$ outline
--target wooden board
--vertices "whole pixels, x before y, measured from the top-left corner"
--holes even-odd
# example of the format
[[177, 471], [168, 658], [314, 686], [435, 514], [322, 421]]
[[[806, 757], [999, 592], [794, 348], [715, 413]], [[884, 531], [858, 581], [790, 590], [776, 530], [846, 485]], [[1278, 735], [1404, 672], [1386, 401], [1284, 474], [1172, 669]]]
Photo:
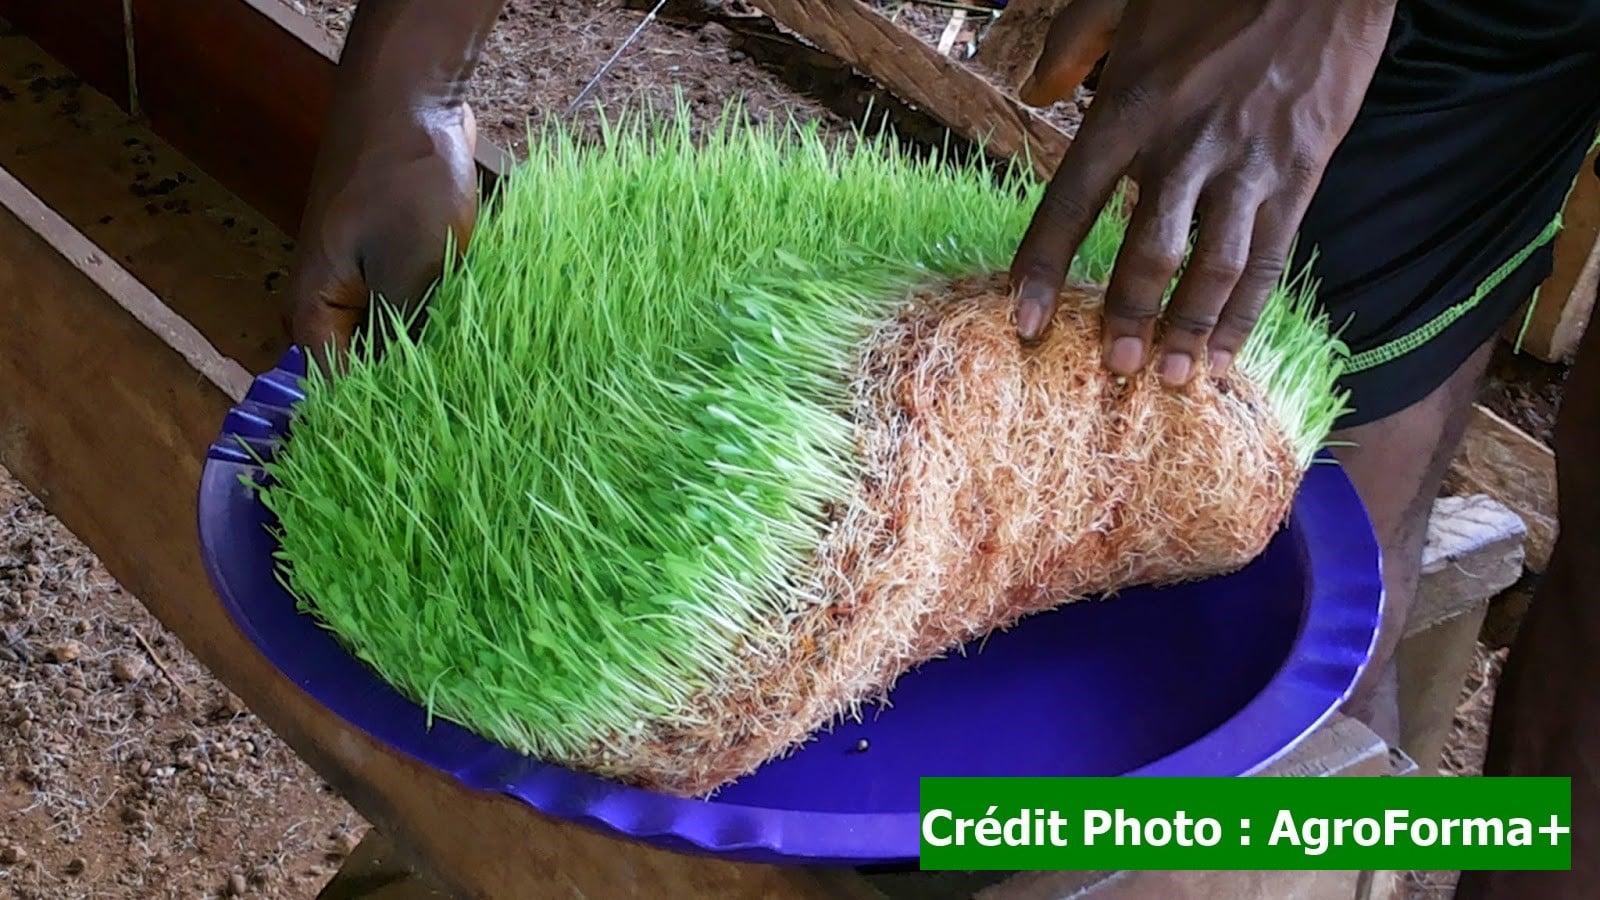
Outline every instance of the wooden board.
[[1434, 501], [1422, 557], [1417, 595], [1408, 616], [1404, 633], [1410, 637], [1482, 605], [1517, 581], [1524, 568], [1527, 527], [1519, 515], [1487, 494], [1438, 498]]
[[1487, 496], [1482, 494], [1436, 499], [1430, 518], [1416, 597], [1396, 652], [1401, 725], [1400, 747], [1430, 774], [1435, 774], [1452, 726], [1462, 684], [1473, 659], [1479, 632], [1492, 598], [1516, 582], [1523, 572], [1526, 529], [1519, 515]]
[[752, 4], [770, 15], [778, 24], [844, 61], [901, 98], [920, 107], [965, 138], [983, 144], [989, 153], [999, 158], [1026, 157], [1041, 178], [1049, 178], [1071, 141], [1064, 132], [1001, 91], [964, 64], [940, 55], [935, 49], [858, 0], [752, 0]]
[[1449, 472], [1449, 482], [1470, 493], [1486, 494], [1516, 513], [1527, 527], [1526, 566], [1532, 572], [1542, 572], [1549, 561], [1557, 528], [1557, 501], [1555, 459], [1552, 450], [1481, 405], [1475, 405], [1470, 422]]
[[1530, 321], [1527, 317], [1527, 305], [1506, 327], [1505, 336], [1514, 343], [1520, 339], [1520, 350], [1548, 362], [1570, 363], [1575, 356], [1579, 342], [1592, 315], [1600, 285], [1600, 178], [1596, 177], [1594, 168], [1600, 147], [1585, 160], [1563, 213], [1563, 228], [1554, 241], [1552, 273], [1540, 287]]
[[15, 97], [0, 104], [0, 164], [49, 201], [50, 206], [109, 254], [205, 336], [222, 354], [257, 372], [271, 366], [287, 345], [278, 303], [287, 280], [292, 247], [287, 234], [192, 163], [150, 129], [129, 117], [118, 104], [86, 84], [74, 83], [70, 72], [25, 36], [0, 36], [0, 96]]
[[[132, 34], [126, 34], [121, 0], [0, 0], [0, 18], [5, 18], [127, 110], [130, 93], [138, 96], [139, 112], [176, 147], [289, 234], [295, 234], [329, 105], [338, 49], [310, 20], [276, 0], [131, 0]], [[509, 162], [502, 149], [480, 142], [479, 163], [485, 178], [492, 180]], [[127, 48], [131, 43], [136, 85], [131, 93], [127, 87]]]
[[122, 0], [0, 0], [0, 19], [7, 20], [0, 33], [16, 31], [43, 38], [42, 43], [71, 69], [76, 77], [83, 79], [95, 89], [116, 99], [125, 109], [129, 96], [129, 78]]

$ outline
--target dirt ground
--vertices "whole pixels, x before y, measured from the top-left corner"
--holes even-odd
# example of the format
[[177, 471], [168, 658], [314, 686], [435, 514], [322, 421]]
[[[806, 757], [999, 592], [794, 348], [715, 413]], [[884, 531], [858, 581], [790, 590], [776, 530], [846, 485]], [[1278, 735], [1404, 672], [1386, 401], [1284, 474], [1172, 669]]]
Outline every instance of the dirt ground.
[[[5, 472], [0, 470], [0, 856], [0, 894], [20, 900], [87, 898], [313, 897], [367, 825], [212, 677], [102, 569], [97, 560]], [[568, 109], [644, 16], [615, 2], [540, 3], [510, 0], [473, 88], [483, 137], [518, 151], [527, 127]], [[844, 120], [821, 104], [801, 97], [776, 73], [757, 64], [728, 29], [660, 21], [650, 26], [590, 88], [573, 120], [593, 127], [592, 103], [670, 102], [676, 87], [708, 118], [719, 96], [741, 92], [753, 117], [791, 114], [837, 126]], [[1560, 370], [1507, 356], [1498, 362], [1484, 402], [1546, 441], [1559, 393]], [[1501, 653], [1484, 646], [1467, 686], [1444, 768], [1455, 775], [1476, 773]], [[283, 0], [342, 36], [354, 0]], [[909, 5], [899, 12], [924, 38], [937, 39], [948, 12]], [[1413, 872], [1414, 897], [1447, 897], [1448, 874]], [[1068, 102], [1050, 113], [1071, 129], [1080, 110]]]
[[76, 897], [195, 898], [223, 896], [310, 897], [364, 832], [365, 824], [271, 733], [197, 663], [131, 596], [122, 591], [88, 551], [4, 470], [0, 470], [0, 724], [0, 891], [16, 900], [69, 900]]

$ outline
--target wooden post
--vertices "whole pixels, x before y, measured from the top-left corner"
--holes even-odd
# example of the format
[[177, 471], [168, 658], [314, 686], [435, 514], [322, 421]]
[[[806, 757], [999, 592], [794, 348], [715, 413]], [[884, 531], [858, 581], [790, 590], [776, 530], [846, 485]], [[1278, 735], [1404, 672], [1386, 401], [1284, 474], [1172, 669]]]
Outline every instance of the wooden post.
[[1552, 450], [1481, 405], [1477, 404], [1449, 472], [1449, 481], [1471, 493], [1486, 494], [1518, 515], [1527, 529], [1526, 568], [1535, 573], [1542, 572], [1549, 560], [1558, 523], [1555, 459]]
[[1463, 681], [1474, 654], [1480, 628], [1492, 598], [1518, 580], [1524, 564], [1525, 525], [1514, 512], [1485, 495], [1441, 498], [1435, 502], [1429, 525], [1417, 595], [1396, 655], [1400, 685], [1401, 749], [1417, 761], [1425, 773], [1434, 775], [1450, 731]]

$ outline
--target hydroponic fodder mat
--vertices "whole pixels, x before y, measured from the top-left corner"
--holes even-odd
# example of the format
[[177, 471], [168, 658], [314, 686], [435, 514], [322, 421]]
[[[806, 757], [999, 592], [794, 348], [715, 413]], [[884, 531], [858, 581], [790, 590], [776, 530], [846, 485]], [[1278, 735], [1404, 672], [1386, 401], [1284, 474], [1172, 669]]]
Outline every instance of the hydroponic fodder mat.
[[[1016, 342], [1002, 273], [1037, 200], [1035, 186], [969, 166], [910, 159], [884, 139], [831, 146], [805, 128], [728, 124], [693, 142], [685, 119], [632, 119], [589, 148], [554, 128], [533, 137], [527, 162], [505, 178], [463, 261], [445, 272], [418, 338], [395, 328], [380, 357], [359, 352], [348, 373], [329, 383], [290, 355], [233, 414], [209, 461], [200, 517], [211, 575], [236, 618], [278, 664], [353, 723], [468, 782], [508, 791], [543, 809], [667, 843], [776, 859], [889, 859], [915, 856], [916, 778], [941, 774], [1242, 774], [1269, 762], [1336, 708], [1369, 651], [1378, 602], [1376, 550], [1354, 495], [1336, 467], [1311, 465], [1341, 405], [1333, 389], [1340, 354], [1299, 283], [1277, 292], [1233, 374], [1172, 391], [1149, 376], [1119, 382], [1098, 367], [1099, 289], [1120, 241], [1120, 219], [1108, 214], [1081, 251], [1054, 327], [1039, 347]], [[1117, 591], [1115, 603], [1069, 603]]]

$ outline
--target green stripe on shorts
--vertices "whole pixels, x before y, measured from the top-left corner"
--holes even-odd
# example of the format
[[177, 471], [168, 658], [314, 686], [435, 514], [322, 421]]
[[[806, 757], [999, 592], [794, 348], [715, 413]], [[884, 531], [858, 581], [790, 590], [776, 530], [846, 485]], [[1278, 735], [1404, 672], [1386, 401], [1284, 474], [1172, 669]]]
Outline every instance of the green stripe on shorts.
[[[1563, 218], [1560, 210], [1532, 242], [1500, 266], [1466, 299], [1453, 305], [1414, 331], [1386, 343], [1354, 355], [1346, 362], [1345, 371], [1349, 373], [1364, 371], [1390, 362], [1423, 346], [1474, 308], [1535, 252], [1553, 240], [1563, 227]], [[1521, 341], [1538, 301], [1538, 292], [1536, 288], [1519, 332], [1516, 348], [1520, 352]], [[1563, 202], [1563, 209], [1584, 172], [1581, 166]], [[1590, 152], [1600, 147], [1600, 134], [1597, 134]]]

